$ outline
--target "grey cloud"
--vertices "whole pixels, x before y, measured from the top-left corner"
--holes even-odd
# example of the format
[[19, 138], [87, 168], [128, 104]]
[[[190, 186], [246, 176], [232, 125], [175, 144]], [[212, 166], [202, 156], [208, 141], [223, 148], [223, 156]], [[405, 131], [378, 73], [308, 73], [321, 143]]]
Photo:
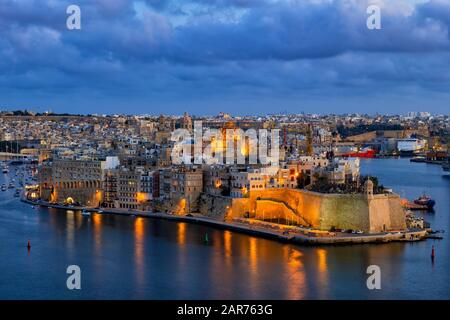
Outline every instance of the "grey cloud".
[[[366, 28], [365, 1], [346, 0], [338, 1], [311, 1], [201, 0], [181, 1], [145, 0], [146, 7], [137, 8], [132, 1], [120, 0], [79, 1], [82, 11], [82, 31], [65, 30], [65, 8], [69, 1], [22, 1], [0, 0], [0, 94], [6, 97], [9, 91], [24, 92], [31, 95], [42, 92], [64, 95], [68, 91], [78, 90], [88, 97], [94, 92], [101, 92], [103, 96], [132, 95], [143, 104], [146, 99], [164, 101], [178, 98], [181, 104], [185, 96], [197, 101], [207, 97], [226, 96], [245, 99], [250, 96], [285, 99], [291, 104], [302, 95], [320, 96], [320, 90], [342, 96], [371, 94], [375, 91], [398, 92], [411, 87], [419, 88], [417, 92], [442, 93], [450, 84], [449, 50], [450, 6], [443, 0], [438, 0], [416, 6], [416, 10], [408, 15], [392, 10], [383, 12], [383, 30], [371, 31]], [[227, 20], [229, 13], [240, 13]], [[191, 4], [194, 9], [182, 7]]]

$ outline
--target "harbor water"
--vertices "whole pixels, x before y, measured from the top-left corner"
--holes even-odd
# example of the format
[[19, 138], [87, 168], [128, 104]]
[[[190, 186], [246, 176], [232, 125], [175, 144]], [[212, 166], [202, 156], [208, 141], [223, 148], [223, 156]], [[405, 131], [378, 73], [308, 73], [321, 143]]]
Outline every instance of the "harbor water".
[[[78, 211], [41, 208], [33, 208], [14, 197], [14, 188], [0, 192], [0, 299], [450, 299], [450, 250], [449, 243], [450, 221], [450, 179], [443, 176], [441, 166], [419, 163], [410, 163], [408, 159], [366, 159], [361, 161], [362, 173], [377, 176], [382, 184], [404, 197], [414, 199], [426, 192], [436, 200], [435, 213], [418, 213], [431, 223], [432, 229], [445, 231], [443, 240], [430, 240], [414, 243], [392, 243], [388, 244], [309, 247], [287, 244], [205, 226], [162, 220], [100, 214], [84, 215]], [[381, 290], [368, 290], [366, 283], [368, 276], [366, 272], [369, 265], [378, 265], [381, 269]], [[81, 270], [81, 290], [68, 290], [66, 284], [68, 275], [66, 271], [69, 265], [78, 265]], [[0, 184], [9, 184], [13, 177], [11, 173], [0, 175]], [[434, 244], [436, 256], [433, 264], [430, 255]], [[29, 239], [32, 248], [26, 248]], [[204, 241], [206, 233], [209, 241]]]

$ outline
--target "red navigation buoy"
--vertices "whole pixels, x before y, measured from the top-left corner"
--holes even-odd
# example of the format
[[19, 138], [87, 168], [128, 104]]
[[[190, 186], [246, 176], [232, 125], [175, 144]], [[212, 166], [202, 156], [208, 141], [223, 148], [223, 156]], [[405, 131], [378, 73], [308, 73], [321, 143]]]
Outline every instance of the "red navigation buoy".
[[30, 241], [29, 239], [27, 245], [28, 250], [30, 250], [31, 246]]
[[432, 248], [431, 257], [432, 261], [434, 261], [435, 255], [435, 249], [433, 245]]

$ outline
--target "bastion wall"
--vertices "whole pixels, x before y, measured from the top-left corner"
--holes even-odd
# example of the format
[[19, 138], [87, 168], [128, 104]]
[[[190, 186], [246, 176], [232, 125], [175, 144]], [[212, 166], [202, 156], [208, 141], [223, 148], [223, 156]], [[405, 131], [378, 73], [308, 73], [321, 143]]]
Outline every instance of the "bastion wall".
[[303, 223], [320, 230], [329, 230], [333, 227], [343, 229], [362, 230], [366, 232], [380, 232], [388, 230], [401, 230], [406, 228], [405, 214], [400, 202], [400, 196], [393, 194], [372, 195], [362, 194], [324, 194], [294, 189], [267, 189], [258, 191], [251, 191], [247, 198], [233, 199], [230, 214], [234, 217], [253, 217], [261, 219], [262, 214], [266, 218], [273, 218], [292, 219], [293, 214], [302, 219]]

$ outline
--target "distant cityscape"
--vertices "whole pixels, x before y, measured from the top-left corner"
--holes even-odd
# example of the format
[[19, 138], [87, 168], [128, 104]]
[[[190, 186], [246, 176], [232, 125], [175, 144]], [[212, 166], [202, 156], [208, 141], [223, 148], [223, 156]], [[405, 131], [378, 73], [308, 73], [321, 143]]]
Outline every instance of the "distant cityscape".
[[[450, 127], [448, 115], [434, 116], [427, 112], [412, 112], [402, 116], [348, 114], [344, 115], [277, 115], [237, 117], [223, 112], [211, 117], [190, 116], [187, 112], [179, 116], [100, 115], [36, 114], [25, 111], [1, 112], [0, 158], [6, 171], [9, 163], [35, 163], [32, 183], [21, 183], [25, 188], [22, 200], [41, 205], [81, 209], [87, 214], [95, 211], [134, 215], [160, 214], [227, 226], [245, 231], [252, 230], [300, 242], [358, 242], [415, 240], [427, 237], [431, 228], [425, 221], [415, 216], [411, 210], [430, 206], [426, 198], [413, 202], [401, 198], [395, 191], [384, 187], [377, 177], [361, 176], [360, 171], [360, 158], [410, 156], [412, 161], [432, 163], [443, 166], [443, 174], [448, 168]], [[244, 163], [208, 164], [190, 162], [174, 164], [175, 141], [171, 134], [178, 129], [193, 132], [195, 121], [201, 121], [204, 128], [211, 128], [223, 133], [232, 129], [234, 137], [233, 151], [245, 159]], [[279, 162], [276, 166], [249, 162], [250, 138], [243, 133], [248, 129], [279, 129]], [[202, 139], [201, 152], [208, 150], [214, 154], [224, 151], [224, 142]], [[189, 148], [194, 148], [193, 143], [188, 140]]]
[[[142, 300], [153, 303], [167, 318], [264, 317], [298, 314], [306, 307], [283, 300], [337, 300], [342, 301], [450, 299], [450, 243], [448, 237], [450, 222], [450, 54], [450, 0], [340, 0], [136, 0], [58, 1], [0, 0], [0, 228], [1, 237], [0, 300]], [[334, 303], [329, 313], [342, 313]], [[402, 315], [417, 308], [401, 307]]]

